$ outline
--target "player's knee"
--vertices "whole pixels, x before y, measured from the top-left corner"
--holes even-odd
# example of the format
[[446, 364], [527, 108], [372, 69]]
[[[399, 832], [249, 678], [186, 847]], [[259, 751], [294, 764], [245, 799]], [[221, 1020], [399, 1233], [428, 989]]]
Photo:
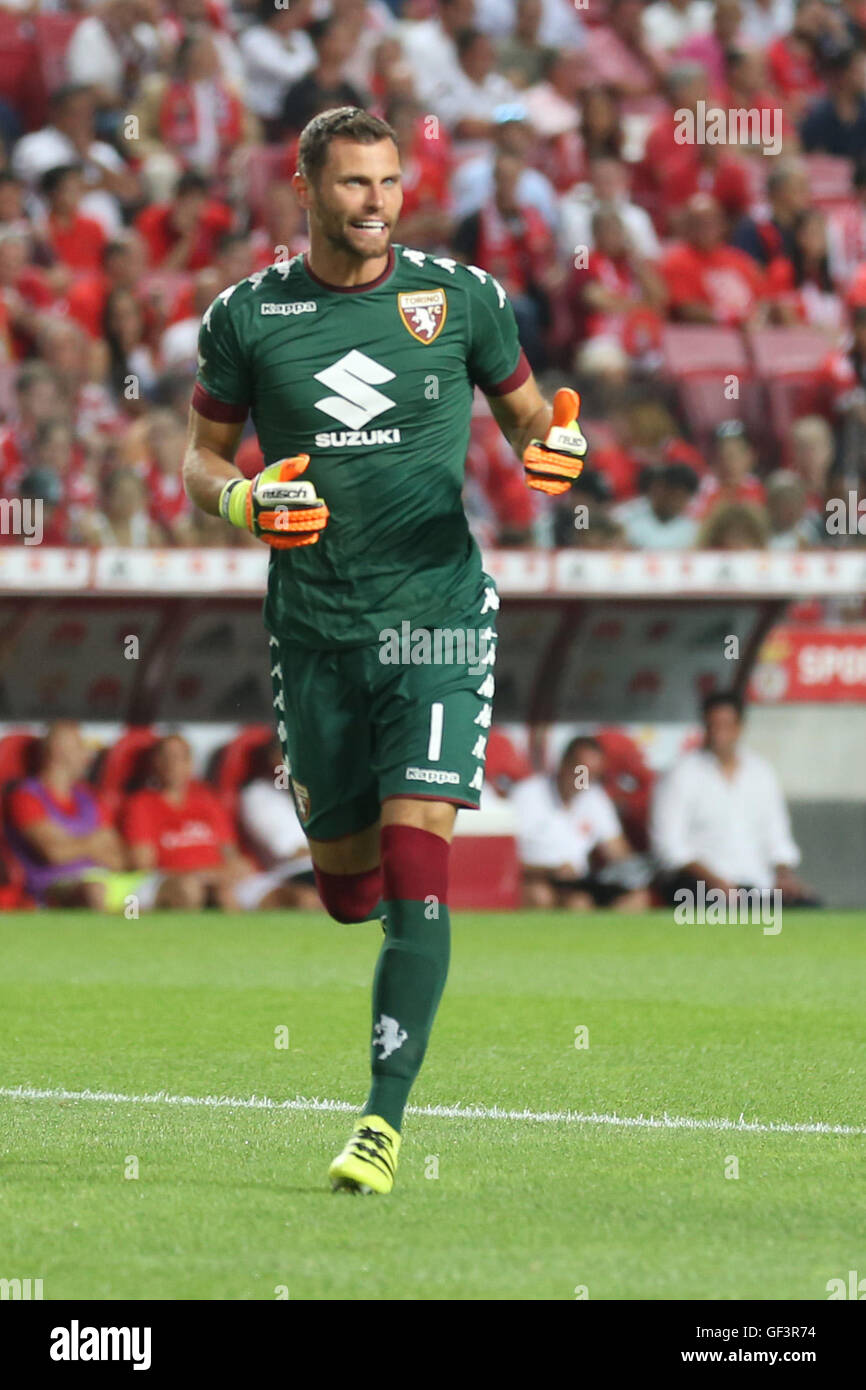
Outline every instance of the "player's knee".
[[350, 924], [370, 920], [375, 914], [375, 909], [382, 896], [382, 873], [379, 867], [357, 874], [337, 874], [327, 873], [314, 866], [315, 877], [320, 899], [328, 914], [340, 924]]

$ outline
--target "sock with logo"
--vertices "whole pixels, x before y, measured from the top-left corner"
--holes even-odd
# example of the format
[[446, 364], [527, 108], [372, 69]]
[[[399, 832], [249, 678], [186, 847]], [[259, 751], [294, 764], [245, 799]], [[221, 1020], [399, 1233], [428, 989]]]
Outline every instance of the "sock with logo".
[[385, 935], [373, 982], [373, 1031], [371, 1051], [372, 1087], [363, 1113], [379, 1115], [399, 1132], [409, 1093], [422, 1064], [433, 1023], [446, 980], [450, 954], [450, 919], [447, 904], [449, 844], [442, 837], [416, 827], [388, 824], [381, 834]]

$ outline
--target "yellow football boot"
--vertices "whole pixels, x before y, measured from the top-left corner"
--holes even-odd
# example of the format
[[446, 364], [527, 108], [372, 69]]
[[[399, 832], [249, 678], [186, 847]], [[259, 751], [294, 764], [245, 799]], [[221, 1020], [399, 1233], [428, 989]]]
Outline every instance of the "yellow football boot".
[[345, 1148], [332, 1163], [328, 1174], [334, 1191], [342, 1190], [367, 1194], [374, 1193], [387, 1194], [392, 1190], [401, 1140], [400, 1134], [378, 1115], [365, 1115], [359, 1121]]

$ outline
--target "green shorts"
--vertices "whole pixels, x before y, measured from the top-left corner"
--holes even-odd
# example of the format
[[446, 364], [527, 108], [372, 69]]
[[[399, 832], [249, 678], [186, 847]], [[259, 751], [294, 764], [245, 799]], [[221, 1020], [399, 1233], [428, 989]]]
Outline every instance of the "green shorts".
[[479, 804], [492, 711], [498, 595], [488, 576], [472, 610], [446, 629], [419, 628], [407, 622], [384, 632], [378, 644], [338, 650], [318, 650], [270, 637], [271, 670], [277, 726], [300, 820], [309, 838], [329, 841], [362, 830], [377, 820], [383, 800], [396, 796], [436, 799], [475, 809]]

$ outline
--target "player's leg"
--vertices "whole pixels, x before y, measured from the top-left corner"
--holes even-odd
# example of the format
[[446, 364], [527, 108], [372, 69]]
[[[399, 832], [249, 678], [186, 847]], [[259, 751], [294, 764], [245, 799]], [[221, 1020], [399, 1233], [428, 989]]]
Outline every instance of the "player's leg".
[[353, 923], [366, 921], [382, 915], [382, 877], [380, 863], [380, 825], [378, 819], [360, 831], [331, 840], [309, 839], [316, 883], [320, 898], [328, 913], [339, 923]]
[[386, 935], [374, 976], [371, 1057], [371, 1088], [360, 1124], [330, 1169], [334, 1185], [388, 1193], [392, 1187], [403, 1116], [412, 1085], [420, 1071], [447, 976], [450, 956], [450, 916], [448, 904], [448, 860], [457, 806], [477, 807], [480, 797], [493, 690], [494, 633], [488, 619], [483, 626], [487, 635], [484, 661], [469, 659], [448, 664], [371, 669], [370, 680], [378, 695], [373, 708], [374, 750], [382, 799], [381, 862]]
[[270, 638], [271, 671], [277, 727], [299, 819], [308, 839], [319, 897], [326, 910], [337, 922], [350, 923], [367, 921], [381, 916], [381, 876], [379, 866], [379, 792], [371, 767], [365, 695], [355, 667], [357, 659], [353, 653], [317, 652]]

